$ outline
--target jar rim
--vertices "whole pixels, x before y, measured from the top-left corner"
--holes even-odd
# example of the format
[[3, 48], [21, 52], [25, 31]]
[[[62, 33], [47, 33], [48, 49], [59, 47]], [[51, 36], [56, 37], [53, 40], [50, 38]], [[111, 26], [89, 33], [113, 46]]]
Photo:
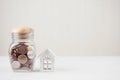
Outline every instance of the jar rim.
[[34, 33], [32, 31], [32, 33], [20, 34], [16, 33], [12, 33], [12, 38], [15, 39], [32, 39], [34, 37]]

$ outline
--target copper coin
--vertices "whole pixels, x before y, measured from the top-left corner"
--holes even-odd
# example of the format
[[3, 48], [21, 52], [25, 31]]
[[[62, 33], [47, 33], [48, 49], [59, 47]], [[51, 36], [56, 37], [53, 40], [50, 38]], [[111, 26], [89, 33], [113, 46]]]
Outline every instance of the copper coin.
[[23, 45], [18, 48], [18, 53], [25, 54], [28, 52], [27, 47], [28, 46]]

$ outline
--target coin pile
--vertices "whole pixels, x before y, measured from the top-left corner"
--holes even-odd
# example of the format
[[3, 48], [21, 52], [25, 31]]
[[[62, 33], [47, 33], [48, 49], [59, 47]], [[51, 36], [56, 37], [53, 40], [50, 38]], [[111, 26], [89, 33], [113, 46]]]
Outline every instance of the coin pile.
[[12, 47], [11, 50], [11, 60], [12, 68], [16, 70], [17, 69], [28, 69], [29, 70], [30, 68], [30, 71], [33, 67], [33, 63], [35, 55], [34, 52], [33, 46], [29, 45], [28, 45], [24, 42], [19, 42], [19, 43]]

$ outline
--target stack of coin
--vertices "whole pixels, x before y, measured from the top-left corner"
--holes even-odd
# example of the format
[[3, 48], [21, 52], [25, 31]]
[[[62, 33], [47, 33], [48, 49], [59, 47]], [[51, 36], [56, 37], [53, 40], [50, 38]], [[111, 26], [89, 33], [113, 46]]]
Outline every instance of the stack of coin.
[[33, 47], [29, 45], [24, 44], [26, 43], [20, 42], [16, 45], [12, 47], [14, 48], [11, 49], [11, 55], [12, 61], [11, 59], [12, 68], [15, 69], [20, 69], [27, 68], [31, 69], [33, 65], [33, 60], [35, 56]]

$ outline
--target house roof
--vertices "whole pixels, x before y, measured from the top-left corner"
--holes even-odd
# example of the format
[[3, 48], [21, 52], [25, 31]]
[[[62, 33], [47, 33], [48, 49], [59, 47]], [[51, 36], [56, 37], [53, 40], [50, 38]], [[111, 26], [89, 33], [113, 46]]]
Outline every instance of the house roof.
[[54, 52], [50, 49], [46, 49], [45, 51], [41, 52], [39, 56], [40, 58], [45, 55], [50, 55], [54, 57], [55, 56]]

